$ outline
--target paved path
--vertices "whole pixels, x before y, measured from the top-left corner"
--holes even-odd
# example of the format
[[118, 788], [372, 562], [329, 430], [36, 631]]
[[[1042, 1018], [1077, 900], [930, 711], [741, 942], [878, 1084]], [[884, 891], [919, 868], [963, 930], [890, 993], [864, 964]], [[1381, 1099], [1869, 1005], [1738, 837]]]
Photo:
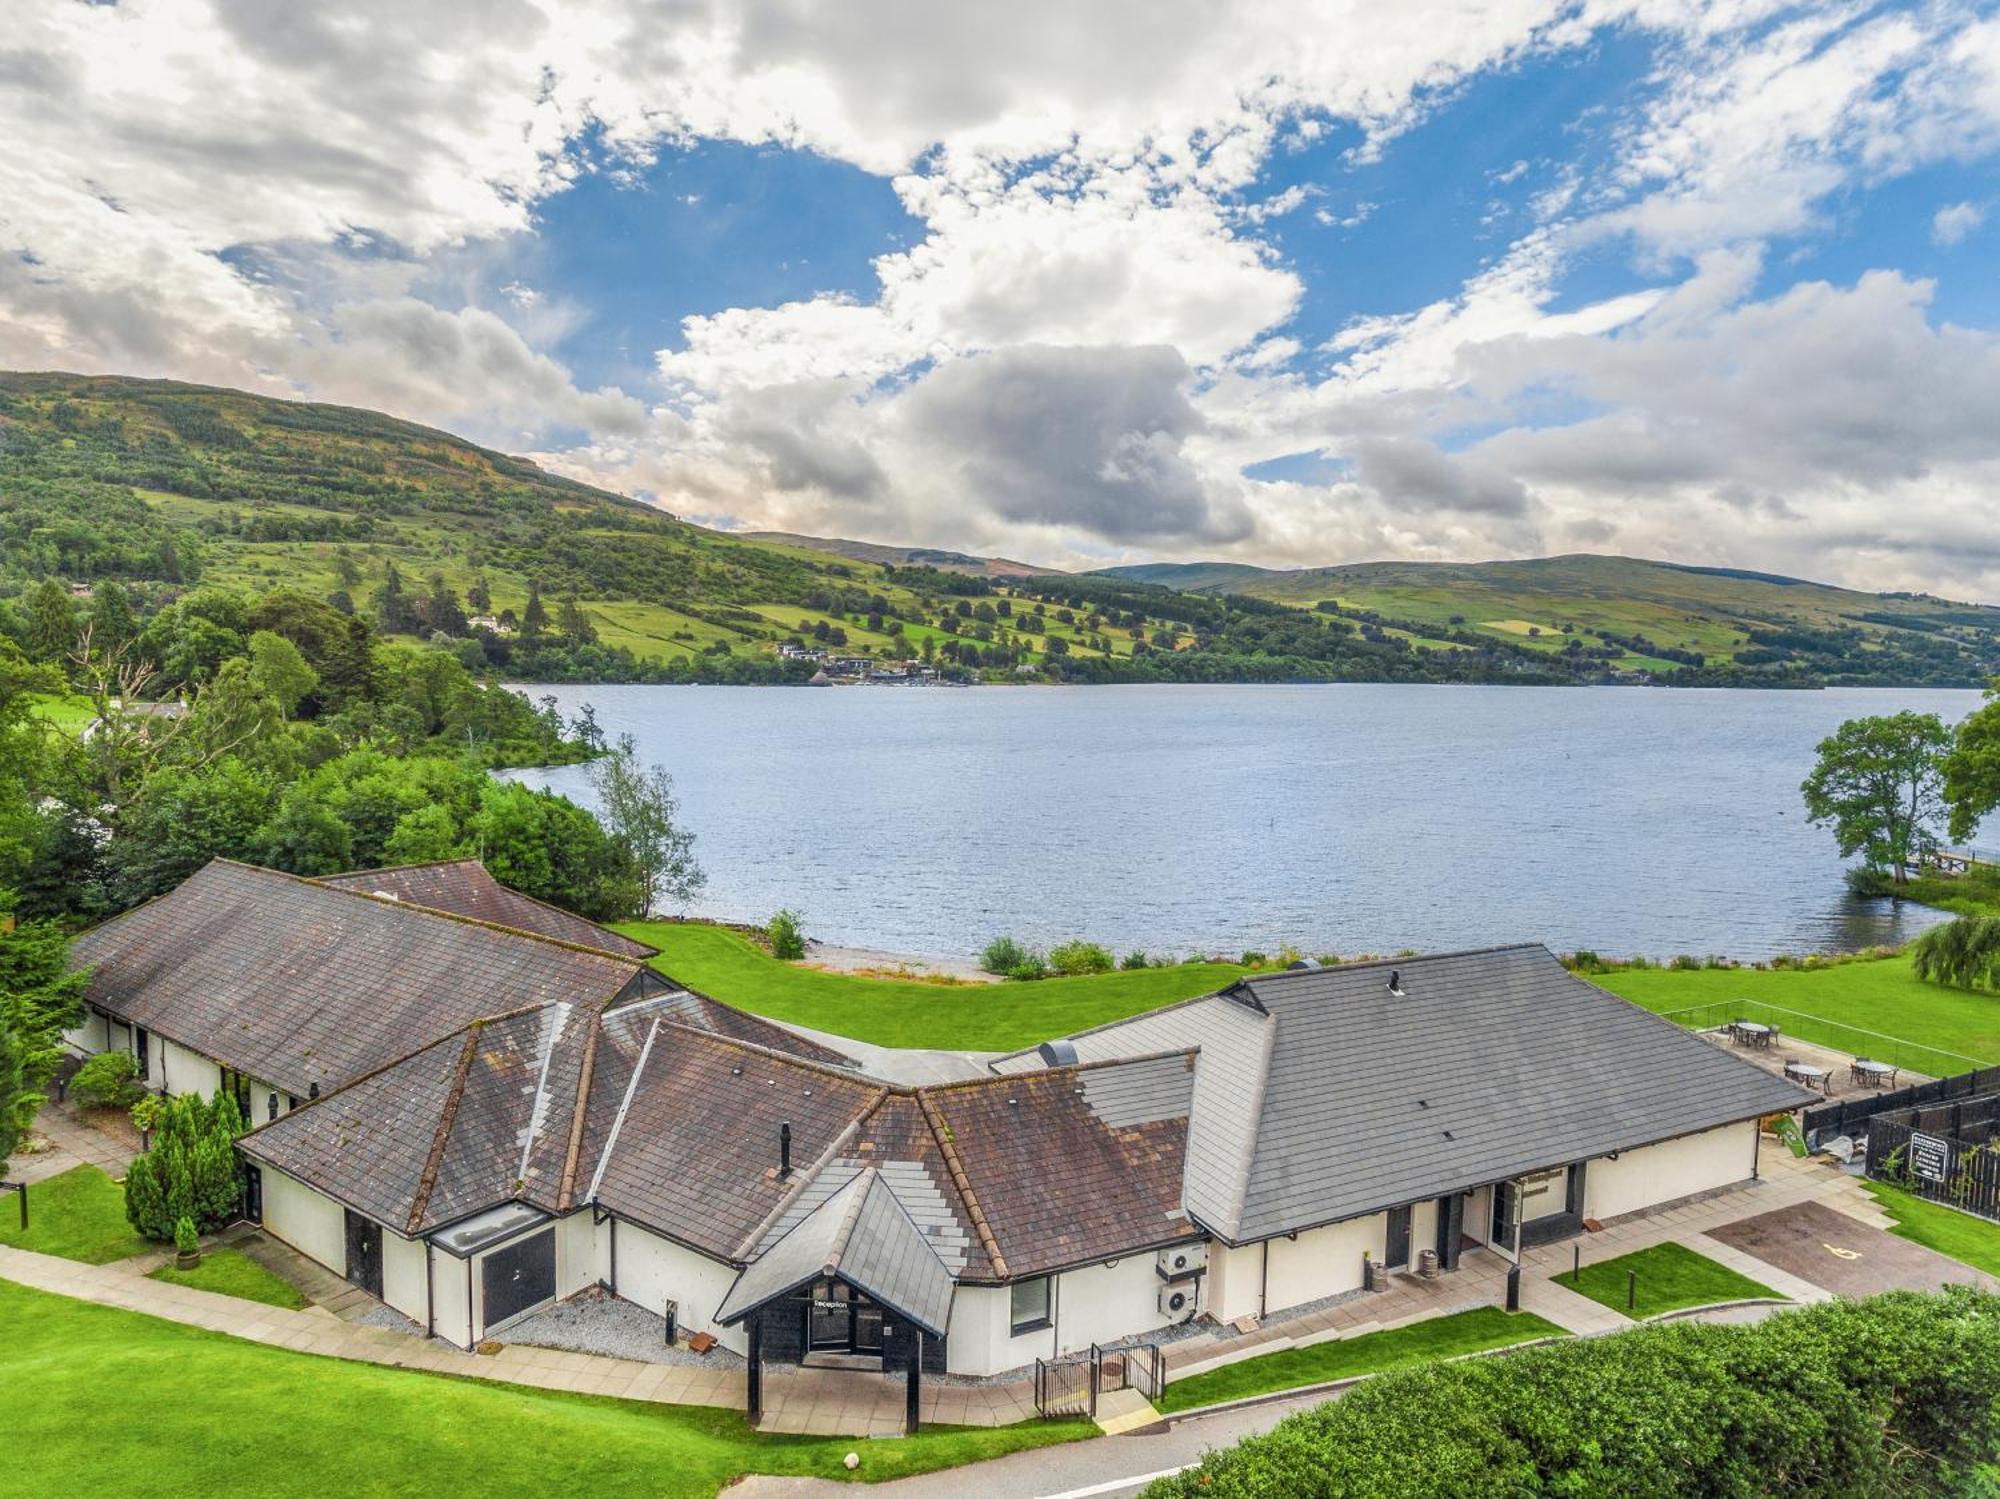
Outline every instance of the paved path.
[[5, 1166], [11, 1178], [33, 1184], [83, 1164], [95, 1165], [113, 1176], [122, 1178], [137, 1151], [119, 1139], [86, 1123], [71, 1113], [68, 1106], [50, 1102], [37, 1113], [34, 1129], [51, 1141], [51, 1149], [31, 1156], [19, 1156]]
[[1006, 1053], [992, 1052], [889, 1048], [787, 1022], [776, 1022], [795, 1033], [853, 1059], [866, 1074], [879, 1080], [904, 1085], [930, 1085], [990, 1077], [985, 1063]]

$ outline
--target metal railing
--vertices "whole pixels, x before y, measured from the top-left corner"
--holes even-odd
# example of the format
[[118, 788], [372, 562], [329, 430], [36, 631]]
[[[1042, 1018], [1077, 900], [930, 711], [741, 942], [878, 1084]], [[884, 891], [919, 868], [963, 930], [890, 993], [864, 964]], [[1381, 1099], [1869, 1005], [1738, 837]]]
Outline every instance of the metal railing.
[[1056, 1360], [1036, 1359], [1034, 1371], [1034, 1405], [1043, 1418], [1054, 1419], [1080, 1416], [1095, 1419], [1097, 1393], [1096, 1362], [1090, 1355]]
[[1781, 1047], [1785, 1036], [1859, 1057], [1866, 1057], [1932, 1077], [1945, 1077], [1990, 1065], [1988, 1061], [1747, 998], [1712, 1002], [1662, 1013], [1660, 1017], [1696, 1031], [1719, 1029], [1739, 1019], [1778, 1027]]
[[1880, 1118], [1869, 1125], [1868, 1176], [1891, 1183], [1912, 1194], [1991, 1220], [2000, 1218], [2000, 1157], [1990, 1148], [1949, 1137], [1922, 1134], [1903, 1125]]
[[1163, 1352], [1158, 1344], [1142, 1344], [1108, 1350], [1093, 1342], [1086, 1353], [1053, 1360], [1035, 1360], [1034, 1401], [1037, 1411], [1046, 1418], [1085, 1416], [1094, 1419], [1100, 1395], [1128, 1388], [1135, 1389], [1150, 1402], [1157, 1403], [1166, 1389], [1167, 1371]]

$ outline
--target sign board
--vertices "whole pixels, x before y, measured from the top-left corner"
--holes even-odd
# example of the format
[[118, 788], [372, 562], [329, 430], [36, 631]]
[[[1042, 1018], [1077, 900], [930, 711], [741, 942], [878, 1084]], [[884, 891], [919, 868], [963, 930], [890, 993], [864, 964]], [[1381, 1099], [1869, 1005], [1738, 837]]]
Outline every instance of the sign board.
[[1909, 1163], [1911, 1172], [1918, 1178], [1940, 1184], [1947, 1182], [1950, 1153], [1950, 1144], [1945, 1138], [1914, 1131], [1909, 1138]]

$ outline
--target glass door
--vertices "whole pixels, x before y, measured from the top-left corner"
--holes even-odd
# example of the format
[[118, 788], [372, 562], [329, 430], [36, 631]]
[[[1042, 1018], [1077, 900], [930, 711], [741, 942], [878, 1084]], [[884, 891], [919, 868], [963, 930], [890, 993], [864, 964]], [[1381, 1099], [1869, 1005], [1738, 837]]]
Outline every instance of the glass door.
[[1517, 1260], [1521, 1202], [1518, 1182], [1511, 1180], [1495, 1184], [1492, 1189], [1491, 1232], [1488, 1245], [1510, 1260]]
[[814, 1285], [808, 1314], [807, 1345], [810, 1350], [848, 1352], [851, 1346], [853, 1305], [851, 1289], [842, 1282], [822, 1280]]

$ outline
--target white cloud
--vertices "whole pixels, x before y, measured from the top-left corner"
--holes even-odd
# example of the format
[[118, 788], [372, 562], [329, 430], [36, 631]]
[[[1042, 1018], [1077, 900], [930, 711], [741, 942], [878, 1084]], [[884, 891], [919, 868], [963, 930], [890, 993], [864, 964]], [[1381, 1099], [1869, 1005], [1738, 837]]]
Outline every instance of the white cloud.
[[1946, 247], [1955, 246], [1970, 235], [1984, 222], [1985, 214], [1984, 209], [1970, 202], [1959, 202], [1939, 209], [1932, 218], [1932, 240], [1939, 245]]

